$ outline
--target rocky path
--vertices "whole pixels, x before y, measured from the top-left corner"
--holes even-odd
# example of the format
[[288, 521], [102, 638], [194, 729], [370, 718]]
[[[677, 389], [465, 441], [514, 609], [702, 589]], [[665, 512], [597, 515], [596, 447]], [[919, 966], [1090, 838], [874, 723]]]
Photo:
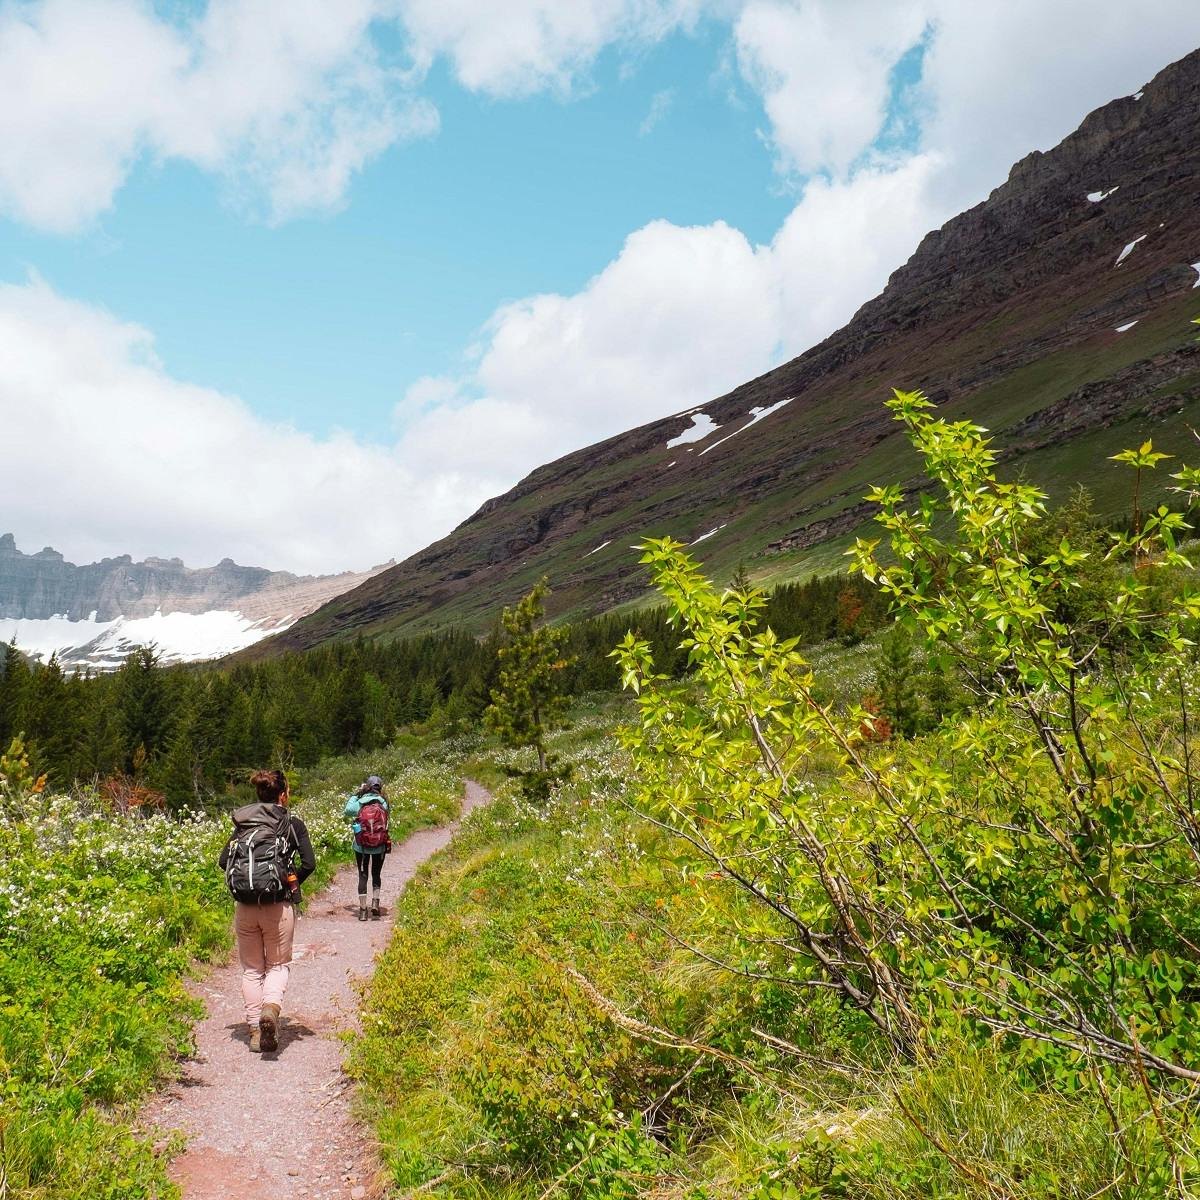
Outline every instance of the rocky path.
[[[394, 900], [420, 866], [451, 840], [457, 823], [417, 833], [393, 849], [383, 872], [383, 919], [365, 922], [357, 921], [356, 875], [353, 866], [342, 868], [325, 891], [312, 898], [296, 926], [293, 964], [276, 1054], [260, 1055], [249, 1053], [236, 959], [206, 976], [195, 988], [209, 1011], [196, 1030], [196, 1051], [175, 1083], [149, 1106], [145, 1117], [151, 1129], [183, 1132], [188, 1138], [187, 1150], [175, 1160], [171, 1171], [187, 1200], [278, 1200], [282, 1197], [304, 1197], [308, 1200], [356, 1200], [377, 1195], [377, 1165], [371, 1133], [357, 1125], [351, 1113], [351, 1086], [342, 1069], [344, 1047], [339, 1035], [357, 1027], [357, 998], [353, 983], [371, 975], [376, 955], [389, 940]], [[462, 816], [490, 798], [481, 786], [467, 781]]]

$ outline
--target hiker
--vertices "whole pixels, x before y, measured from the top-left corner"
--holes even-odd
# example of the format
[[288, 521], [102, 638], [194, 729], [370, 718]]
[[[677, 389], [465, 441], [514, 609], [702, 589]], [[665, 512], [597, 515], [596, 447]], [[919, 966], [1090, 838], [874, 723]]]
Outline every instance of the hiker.
[[[234, 832], [218, 860], [236, 902], [235, 929], [242, 972], [242, 987], [251, 1053], [270, 1052], [277, 1050], [280, 1010], [288, 982], [300, 885], [315, 870], [315, 858], [305, 822], [287, 811], [289, 792], [287, 779], [281, 770], [260, 770], [250, 777], [259, 799], [232, 812]], [[293, 865], [293, 856], [299, 855], [299, 865]]]
[[367, 878], [370, 871], [372, 886], [371, 919], [380, 919], [381, 876], [384, 858], [392, 847], [388, 832], [388, 806], [381, 778], [372, 774], [348, 799], [343, 813], [352, 823], [353, 843], [358, 873], [358, 921], [367, 921]]

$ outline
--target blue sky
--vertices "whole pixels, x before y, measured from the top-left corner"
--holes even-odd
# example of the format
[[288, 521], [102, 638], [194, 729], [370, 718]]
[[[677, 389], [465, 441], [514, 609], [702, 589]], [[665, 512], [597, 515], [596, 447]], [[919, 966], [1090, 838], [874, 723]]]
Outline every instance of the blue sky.
[[[77, 562], [108, 554], [179, 555], [194, 566], [222, 558], [305, 571], [356, 569], [419, 550], [541, 463], [646, 421], [701, 404], [817, 343], [882, 288], [927, 231], [988, 194], [1020, 156], [1055, 145], [1094, 107], [1135, 88], [1200, 41], [1200, 7], [1192, 0], [975, 0], [505, 0], [287, 0], [0, 0], [0, 430], [39, 453], [10, 458], [0, 479], [0, 508], [22, 547], [53, 544]], [[45, 462], [70, 465], [45, 486]]]
[[[760, 104], [735, 74], [723, 68], [728, 27], [710, 21], [632, 56], [610, 48], [601, 53], [577, 95], [508, 100], [473, 94], [456, 85], [444, 63], [436, 65], [423, 88], [441, 114], [438, 135], [390, 148], [360, 174], [338, 212], [310, 214], [272, 227], [227, 198], [221, 183], [187, 163], [141, 161], [110, 210], [86, 231], [70, 238], [9, 222], [0, 224], [0, 277], [13, 281], [36, 269], [55, 288], [153, 328], [157, 352], [173, 376], [233, 392], [269, 419], [288, 420], [319, 436], [338, 426], [372, 438], [387, 435], [396, 399], [421, 375], [452, 371], [498, 303], [538, 292], [574, 292], [618, 253], [628, 233], [659, 217], [684, 226], [727, 220], [756, 241], [768, 241], [794, 203], [795, 187], [775, 174]], [[645, 129], [658, 96], [659, 118]]]

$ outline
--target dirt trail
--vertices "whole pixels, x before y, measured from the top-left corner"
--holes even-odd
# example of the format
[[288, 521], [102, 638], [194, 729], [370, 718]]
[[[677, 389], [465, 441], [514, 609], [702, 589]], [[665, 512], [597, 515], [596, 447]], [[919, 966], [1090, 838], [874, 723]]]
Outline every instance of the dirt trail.
[[[353, 1200], [372, 1195], [378, 1167], [371, 1133], [360, 1128], [351, 1117], [351, 1084], [342, 1071], [343, 1045], [338, 1035], [357, 1026], [357, 999], [352, 983], [372, 973], [375, 956], [389, 941], [394, 900], [423, 863], [450, 841], [459, 823], [416, 833], [392, 850], [383, 873], [383, 919], [359, 923], [354, 866], [341, 868], [327, 889], [312, 898], [296, 926], [292, 972], [283, 1011], [277, 1054], [250, 1054], [241, 999], [237, 959], [206, 976], [194, 989], [209, 1011], [196, 1028], [196, 1051], [175, 1083], [147, 1107], [144, 1120], [153, 1131], [182, 1130], [189, 1138], [187, 1150], [174, 1161], [171, 1173], [188, 1200], [279, 1200], [283, 1197], [305, 1197], [309, 1200]], [[486, 790], [467, 781], [462, 817], [489, 799]]]

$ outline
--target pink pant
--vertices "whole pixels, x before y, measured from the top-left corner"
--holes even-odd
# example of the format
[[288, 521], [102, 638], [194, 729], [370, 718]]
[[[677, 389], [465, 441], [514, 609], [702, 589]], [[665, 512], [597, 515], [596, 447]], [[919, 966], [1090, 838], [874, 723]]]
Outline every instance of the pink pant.
[[263, 1003], [282, 1004], [289, 977], [295, 922], [295, 909], [291, 903], [280, 902], [272, 904], [236, 904], [235, 928], [242, 971], [242, 989], [247, 1021], [251, 1026], [258, 1025]]

